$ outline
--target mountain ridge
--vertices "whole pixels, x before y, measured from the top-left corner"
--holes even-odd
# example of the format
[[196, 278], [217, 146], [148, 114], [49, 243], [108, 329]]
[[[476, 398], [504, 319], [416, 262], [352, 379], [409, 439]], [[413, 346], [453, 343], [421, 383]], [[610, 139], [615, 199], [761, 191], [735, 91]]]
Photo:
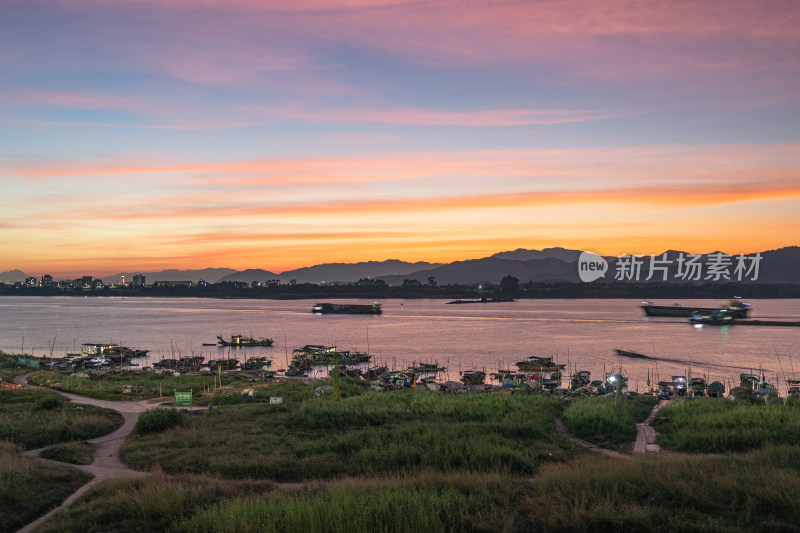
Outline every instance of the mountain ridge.
[[[298, 283], [346, 283], [365, 278], [379, 279], [391, 284], [399, 284], [409, 278], [426, 284], [431, 276], [440, 284], [497, 283], [508, 274], [524, 282], [579, 282], [577, 261], [582, 251], [557, 247], [539, 250], [518, 249], [511, 251], [499, 252], [487, 257], [455, 261], [451, 263], [407, 262], [394, 259], [353, 263], [325, 263], [278, 273], [260, 269], [237, 270], [228, 268], [210, 268], [191, 270], [170, 269], [153, 272], [126, 272], [100, 278], [105, 283], [118, 283], [123, 275], [130, 282], [135, 274], [144, 274], [148, 284], [158, 281], [186, 281], [197, 282], [202, 279], [209, 283], [216, 283], [221, 281], [260, 282], [277, 279], [284, 284], [293, 280]], [[762, 251], [757, 282], [768, 283], [800, 283], [800, 246], [789, 246], [771, 250]], [[671, 264], [667, 270], [668, 279], [676, 281], [678, 270], [677, 260], [681, 252], [686, 260], [691, 254], [676, 249], [654, 254], [656, 261], [666, 253]], [[0, 282], [22, 282], [30, 276], [19, 270], [0, 272]], [[618, 257], [605, 256], [608, 266], [604, 281], [612, 281], [617, 270]], [[648, 267], [650, 259], [649, 255], [640, 256], [644, 262], [641, 267], [640, 282], [650, 274]], [[737, 256], [732, 254], [730, 272], [737, 265]], [[699, 254], [705, 262], [711, 254]], [[749, 258], [756, 254], [745, 254]], [[657, 270], [654, 275], [663, 274]], [[743, 266], [751, 267], [749, 262]]]

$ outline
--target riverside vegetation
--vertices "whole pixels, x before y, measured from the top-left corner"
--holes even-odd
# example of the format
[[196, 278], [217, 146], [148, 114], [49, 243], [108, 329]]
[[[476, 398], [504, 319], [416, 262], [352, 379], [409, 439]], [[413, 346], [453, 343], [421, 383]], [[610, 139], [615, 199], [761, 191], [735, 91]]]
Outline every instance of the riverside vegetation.
[[[799, 419], [799, 404], [769, 405], [710, 399], [674, 402], [660, 411], [656, 423], [663, 448], [681, 452], [684, 441], [700, 440], [692, 455], [641, 456], [621, 459], [590, 455], [557, 436], [553, 420], [561, 417], [573, 433], [605, 445], [625, 449], [653, 402], [650, 397], [588, 398], [570, 402], [541, 395], [481, 394], [452, 395], [410, 390], [382, 393], [371, 391], [365, 382], [341, 377], [339, 395], [311, 395], [318, 383], [289, 382], [257, 386], [253, 402], [238, 394], [213, 399], [214, 409], [190, 413], [151, 414], [122, 447], [123, 460], [134, 468], [150, 470], [150, 477], [106, 481], [43, 525], [38, 531], [86, 530], [151, 531], [531, 531], [695, 531], [792, 530], [800, 520], [800, 446], [788, 421]], [[712, 443], [699, 437], [732, 425], [733, 432], [759, 419], [759, 438], [746, 447], [731, 436]], [[270, 405], [269, 396], [283, 396], [283, 404]], [[234, 387], [253, 387], [244, 381]]]
[[[77, 489], [91, 479], [91, 475], [67, 466], [50, 465], [18, 454], [23, 451], [57, 444], [42, 454], [57, 460], [78, 463], [86, 462], [86, 453], [91, 453], [90, 445], [82, 441], [110, 433], [122, 425], [122, 416], [114, 411], [88, 406], [73, 405], [53, 392], [45, 390], [0, 388], [0, 531], [14, 531], [49, 511]], [[15, 359], [0, 353], [0, 377], [9, 382], [22, 370], [15, 367]]]

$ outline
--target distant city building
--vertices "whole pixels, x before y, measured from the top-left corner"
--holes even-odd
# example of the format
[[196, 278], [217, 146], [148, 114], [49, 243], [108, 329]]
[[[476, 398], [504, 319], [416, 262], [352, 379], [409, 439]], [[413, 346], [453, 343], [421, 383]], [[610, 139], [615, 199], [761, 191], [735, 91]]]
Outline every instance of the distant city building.
[[78, 286], [85, 287], [89, 287], [92, 285], [93, 277], [91, 276], [83, 276], [80, 278], [75, 280], [75, 281]]
[[51, 275], [47, 274], [42, 276], [41, 281], [41, 286], [50, 286], [53, 284], [53, 280]]
[[193, 281], [179, 280], [177, 281], [156, 281], [155, 284], [157, 286], [191, 286]]
[[144, 286], [145, 284], [145, 276], [141, 274], [135, 274], [133, 277], [133, 285], [136, 286]]
[[38, 285], [38, 281], [33, 277], [29, 277], [25, 279], [24, 285], [29, 286], [36, 286]]

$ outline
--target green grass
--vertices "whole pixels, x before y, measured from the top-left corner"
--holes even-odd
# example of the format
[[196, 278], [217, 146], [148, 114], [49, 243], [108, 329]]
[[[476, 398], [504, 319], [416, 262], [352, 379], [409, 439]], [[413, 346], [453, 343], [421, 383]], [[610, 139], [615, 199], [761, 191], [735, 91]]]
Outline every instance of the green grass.
[[797, 400], [770, 404], [731, 401], [705, 398], [696, 398], [690, 401], [676, 401], [660, 410], [653, 424], [659, 434], [658, 444], [672, 450], [689, 453], [717, 453], [750, 451], [767, 445], [796, 444], [800, 441], [800, 404]]
[[75, 441], [49, 446], [43, 449], [40, 454], [41, 457], [57, 461], [80, 465], [88, 465], [92, 463], [94, 458], [94, 449], [90, 443], [83, 441]]
[[163, 432], [135, 436], [123, 445], [122, 452], [124, 461], [138, 470], [158, 466], [168, 472], [208, 473], [226, 478], [292, 481], [415, 471], [422, 468], [443, 471], [499, 472], [522, 475], [532, 474], [543, 462], [564, 460], [574, 451], [555, 434], [554, 420], [561, 412], [563, 402], [536, 395], [447, 395], [425, 391], [400, 391], [388, 394], [371, 391], [339, 400], [332, 397], [306, 398], [299, 405], [290, 401], [278, 406], [259, 404], [225, 406], [190, 416], [184, 425]]
[[658, 401], [654, 396], [633, 395], [627, 398], [623, 397], [609, 396], [576, 398], [570, 401], [564, 412], [563, 419], [569, 431], [576, 436], [603, 447], [614, 449], [623, 449], [629, 447], [635, 441], [637, 432], [636, 424], [644, 421]]
[[729, 456], [711, 455], [676, 458], [635, 457], [627, 460], [585, 455], [566, 463], [544, 465], [533, 479], [496, 473], [439, 472], [430, 470], [409, 475], [348, 478], [325, 482], [315, 481], [297, 487], [278, 487], [266, 481], [224, 480], [207, 476], [157, 474], [134, 480], [113, 480], [96, 487], [75, 505], [43, 525], [40, 532], [91, 531], [100, 523], [105, 530], [186, 532], [293, 531], [357, 533], [363, 531], [427, 531], [570, 532], [631, 531], [665, 532], [690, 531], [721, 533], [748, 531], [795, 531], [800, 518], [800, 447], [782, 446]]
[[[175, 391], [193, 391], [196, 399], [202, 403], [201, 396], [204, 391], [214, 387], [214, 378], [209, 376], [195, 375], [167, 376], [155, 373], [128, 372], [91, 378], [71, 377], [67, 373], [47, 371], [35, 375], [29, 380], [35, 384], [92, 398], [115, 401], [132, 401], [173, 395]], [[246, 382], [243, 378], [222, 376], [222, 384], [226, 386], [235, 385], [241, 386]]]
[[59, 443], [96, 438], [112, 432], [122, 425], [123, 419], [120, 414], [112, 410], [86, 405], [73, 404], [50, 391], [33, 389], [0, 389], [0, 440], [16, 443], [26, 449], [33, 449]]
[[64, 466], [47, 465], [34, 459], [16, 455], [17, 449], [15, 445], [5, 442], [0, 442], [0, 531], [15, 531], [52, 509], [78, 488], [90, 480], [92, 476], [79, 470]]
[[0, 352], [0, 379], [9, 383], [13, 382], [13, 377], [26, 371], [17, 363], [18, 356]]
[[595, 456], [581, 458], [565, 466], [545, 466], [534, 481], [531, 494], [525, 504], [525, 510], [532, 518], [532, 530], [562, 532], [627, 531], [698, 531], [721, 532], [760, 531], [794, 531], [800, 520], [800, 509], [795, 502], [800, 501], [800, 448], [794, 446], [768, 449], [742, 456], [698, 456], [675, 459], [634, 458], [627, 460], [612, 459]]

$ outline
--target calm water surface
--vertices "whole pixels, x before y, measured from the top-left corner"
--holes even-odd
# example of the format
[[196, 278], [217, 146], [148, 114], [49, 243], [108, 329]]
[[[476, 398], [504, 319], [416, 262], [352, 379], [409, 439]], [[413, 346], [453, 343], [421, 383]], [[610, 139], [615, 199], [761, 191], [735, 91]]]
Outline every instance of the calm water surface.
[[[475, 367], [491, 373], [532, 355], [552, 356], [571, 369], [590, 370], [594, 378], [601, 379], [603, 372], [621, 364], [629, 377], [630, 389], [646, 390], [648, 373], [663, 380], [673, 375], [706, 375], [713, 380], [738, 381], [739, 372], [763, 370], [769, 380], [784, 389], [783, 376], [800, 375], [800, 328], [735, 326], [717, 327], [694, 327], [685, 319], [644, 317], [638, 300], [525, 300], [509, 303], [446, 305], [443, 300], [384, 300], [381, 316], [316, 315], [309, 312], [316, 301], [136, 298], [25, 297], [0, 297], [0, 351], [46, 355], [62, 356], [65, 352], [79, 352], [81, 343], [110, 342], [151, 351], [145, 364], [167, 357], [202, 355], [208, 359], [229, 356], [243, 360], [254, 354], [271, 355], [276, 361], [274, 368], [285, 368], [287, 353], [306, 344], [323, 344], [372, 353], [375, 362], [400, 369], [416, 361], [437, 362], [448, 367], [449, 378], [457, 380], [459, 371]], [[800, 299], [751, 300], [753, 317], [800, 321]], [[202, 345], [237, 333], [276, 340], [273, 347], [232, 350]], [[615, 348], [639, 352], [654, 358], [645, 360], [621, 358], [614, 353]], [[680, 304], [710, 307], [721, 304], [720, 300], [683, 300]], [[372, 303], [349, 298], [350, 303]]]

